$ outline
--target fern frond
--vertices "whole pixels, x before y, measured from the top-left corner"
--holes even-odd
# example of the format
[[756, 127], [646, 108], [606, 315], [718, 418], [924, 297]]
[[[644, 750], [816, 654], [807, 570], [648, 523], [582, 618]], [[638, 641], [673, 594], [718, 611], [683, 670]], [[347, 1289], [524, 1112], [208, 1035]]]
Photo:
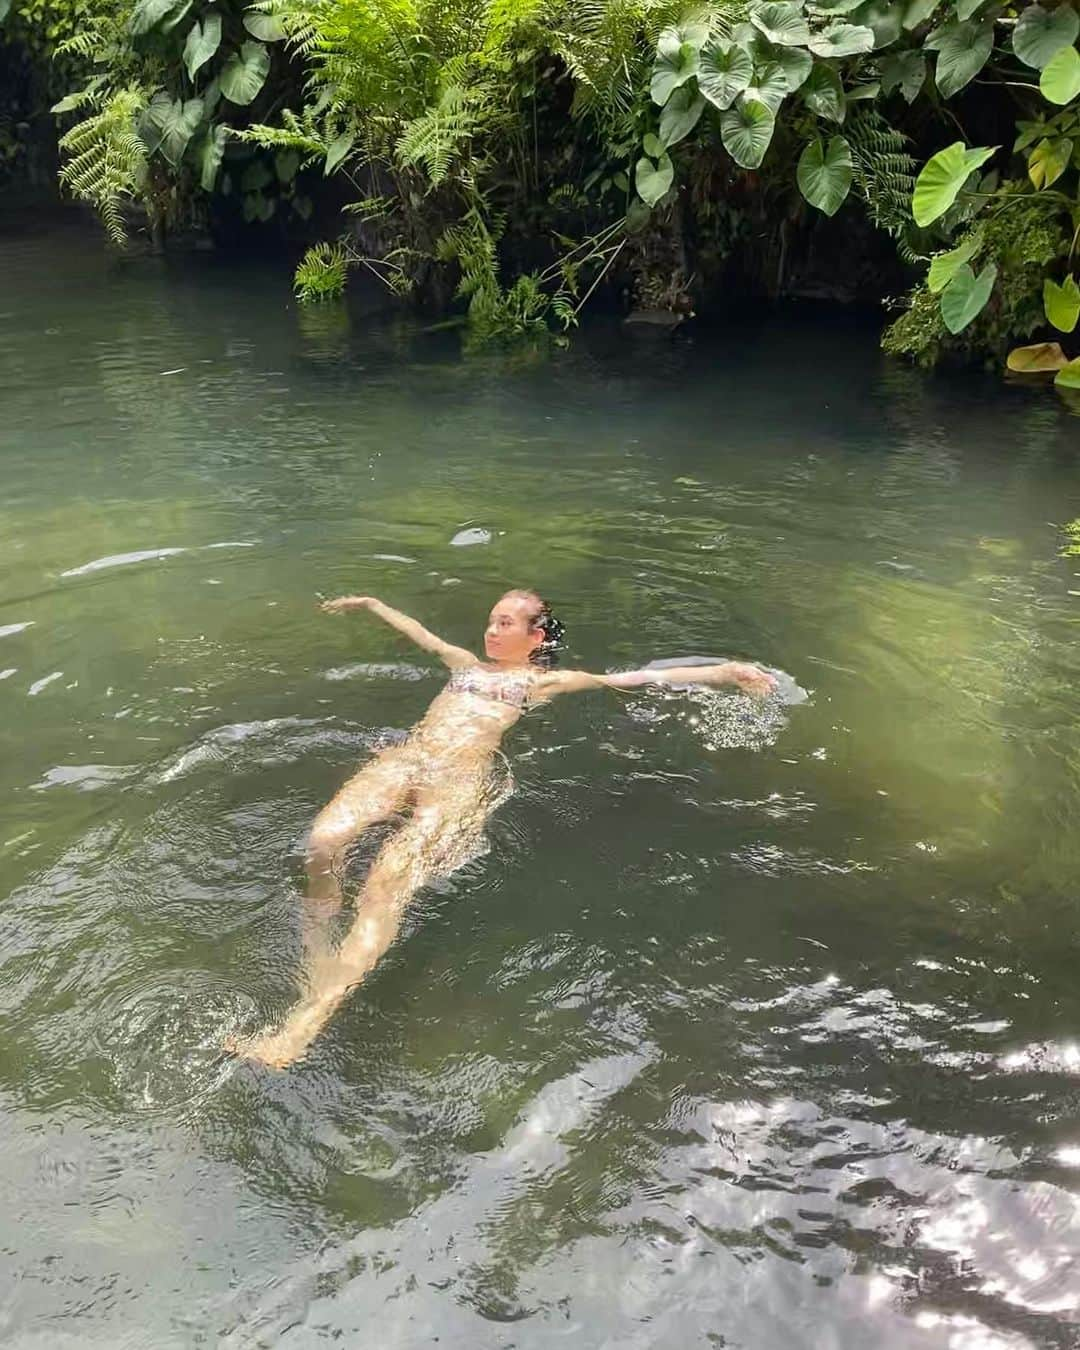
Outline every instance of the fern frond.
[[907, 151], [908, 139], [888, 123], [876, 108], [860, 106], [849, 115], [845, 128], [845, 134], [851, 149], [855, 186], [867, 205], [869, 215], [874, 224], [898, 239], [909, 225], [911, 218], [911, 200], [915, 182], [916, 162]]
[[145, 180], [148, 149], [136, 131], [136, 120], [147, 104], [144, 90], [132, 87], [116, 92], [93, 114], [71, 128], [59, 142], [60, 149], [69, 158], [60, 171], [60, 182], [76, 196], [95, 207], [112, 241], [121, 247], [127, 242], [122, 211], [125, 202], [136, 199]]
[[466, 91], [458, 85], [452, 85], [445, 89], [437, 104], [407, 123], [397, 142], [396, 153], [399, 162], [405, 166], [423, 165], [432, 186], [437, 186], [446, 179], [454, 158], [474, 131], [477, 119], [470, 107]]

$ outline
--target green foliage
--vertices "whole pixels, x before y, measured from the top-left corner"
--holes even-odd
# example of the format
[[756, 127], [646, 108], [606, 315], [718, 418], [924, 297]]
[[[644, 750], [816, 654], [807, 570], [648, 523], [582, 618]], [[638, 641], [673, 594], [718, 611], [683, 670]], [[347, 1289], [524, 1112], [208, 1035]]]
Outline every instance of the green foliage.
[[340, 245], [320, 243], [307, 250], [297, 267], [294, 276], [294, 288], [299, 299], [306, 303], [318, 302], [340, 298], [344, 293], [349, 265], [348, 255]]
[[136, 86], [113, 93], [98, 109], [67, 132], [60, 142], [60, 148], [68, 157], [60, 175], [62, 183], [76, 195], [89, 202], [98, 212], [109, 235], [120, 246], [125, 238], [123, 207], [139, 198], [146, 177], [148, 152], [135, 127], [146, 106], [145, 93]]

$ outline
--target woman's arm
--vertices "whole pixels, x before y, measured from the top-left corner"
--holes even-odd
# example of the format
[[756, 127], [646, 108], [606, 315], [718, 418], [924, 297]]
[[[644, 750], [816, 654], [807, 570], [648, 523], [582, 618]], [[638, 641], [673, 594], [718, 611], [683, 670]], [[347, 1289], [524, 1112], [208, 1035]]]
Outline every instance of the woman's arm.
[[436, 655], [448, 666], [452, 668], [477, 664], [477, 658], [469, 651], [446, 642], [425, 628], [419, 622], [372, 597], [364, 596], [344, 596], [322, 602], [321, 607], [327, 613], [339, 613], [357, 610], [367, 610], [386, 622], [423, 649]]
[[536, 698], [550, 698], [560, 694], [599, 688], [630, 689], [648, 685], [664, 686], [694, 684], [705, 685], [735, 685], [748, 693], [764, 697], [777, 686], [776, 678], [750, 663], [726, 662], [715, 665], [643, 669], [604, 675], [597, 675], [582, 671], [552, 671], [540, 677], [534, 686]]

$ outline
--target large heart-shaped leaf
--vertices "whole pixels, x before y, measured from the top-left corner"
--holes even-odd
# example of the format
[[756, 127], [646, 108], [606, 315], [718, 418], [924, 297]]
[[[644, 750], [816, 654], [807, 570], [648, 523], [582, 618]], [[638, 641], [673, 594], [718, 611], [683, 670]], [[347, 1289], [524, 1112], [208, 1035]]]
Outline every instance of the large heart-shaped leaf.
[[870, 28], [874, 36], [874, 50], [891, 45], [901, 36], [904, 13], [904, 4], [899, 0], [864, 0], [863, 4], [851, 14], [851, 23]]
[[269, 70], [270, 60], [266, 48], [260, 43], [248, 41], [230, 59], [220, 74], [221, 91], [227, 99], [238, 105], [250, 104], [262, 88]]
[[909, 104], [913, 103], [924, 85], [926, 73], [926, 59], [921, 50], [911, 49], [891, 55], [883, 60], [881, 67], [881, 83], [883, 92], [888, 95], [898, 89]]
[[179, 0], [137, 0], [130, 20], [130, 31], [133, 36], [141, 36], [150, 32], [160, 24], [177, 4]]
[[1062, 48], [1072, 46], [1080, 32], [1080, 18], [1070, 4], [1062, 4], [1051, 10], [1044, 9], [1041, 4], [1035, 3], [1023, 8], [1016, 22], [1012, 36], [1013, 49], [1019, 59], [1029, 66], [1041, 71]]
[[736, 162], [744, 168], [755, 169], [760, 166], [770, 143], [775, 125], [774, 115], [767, 105], [754, 100], [740, 99], [736, 106], [724, 113], [721, 118], [721, 136], [723, 144]]
[[753, 64], [750, 56], [742, 47], [729, 40], [721, 38], [703, 48], [700, 54], [700, 67], [697, 81], [700, 92], [721, 111], [725, 111], [731, 107], [737, 97], [749, 84], [753, 73]]
[[1043, 95], [1048, 101], [1062, 106], [1068, 104], [1080, 94], [1080, 56], [1074, 46], [1068, 46], [1061, 50], [1049, 60], [1042, 72], [1039, 86]]
[[0, 0], [0, 23], [2, 23], [10, 11], [12, 0]]
[[807, 45], [812, 52], [823, 57], [843, 57], [868, 52], [874, 48], [874, 35], [871, 29], [865, 26], [850, 24], [834, 24], [811, 36]]
[[265, 42], [273, 42], [283, 39], [286, 35], [286, 29], [283, 21], [279, 16], [262, 12], [254, 9], [248, 9], [243, 16], [243, 23], [245, 28], [252, 36]]
[[1080, 357], [1072, 359], [1056, 373], [1054, 382], [1056, 387], [1067, 389], [1080, 389]]
[[929, 19], [939, 5], [940, 0], [908, 0], [903, 19], [903, 28], [909, 31], [917, 27]]
[[1080, 290], [1074, 277], [1069, 275], [1061, 285], [1050, 279], [1045, 279], [1043, 289], [1044, 309], [1047, 319], [1059, 332], [1070, 333], [1075, 330], [1080, 314]]
[[947, 22], [929, 35], [924, 44], [927, 48], [938, 52], [935, 74], [935, 82], [940, 93], [947, 99], [966, 86], [984, 66], [990, 55], [993, 43], [993, 22]]
[[650, 92], [654, 102], [661, 106], [665, 105], [672, 92], [683, 85], [697, 74], [701, 43], [696, 41], [698, 30], [690, 35], [678, 28], [667, 28], [661, 34], [657, 44], [657, 52], [652, 73]]
[[841, 135], [834, 135], [824, 148], [821, 139], [816, 139], [806, 146], [800, 157], [797, 168], [797, 180], [800, 191], [808, 202], [829, 217], [834, 215], [848, 194], [853, 180], [853, 167], [849, 144]]
[[763, 68], [755, 71], [750, 83], [743, 92], [744, 99], [763, 103], [775, 114], [789, 91], [788, 81], [784, 72], [778, 63], [773, 63]]
[[194, 156], [199, 172], [200, 184], [204, 191], [209, 192], [213, 190], [216, 179], [223, 157], [229, 129], [223, 124], [218, 123], [209, 129], [194, 145]]
[[990, 298], [997, 276], [997, 266], [992, 262], [986, 265], [977, 278], [968, 264], [962, 264], [941, 296], [940, 307], [942, 319], [949, 331], [955, 335], [962, 331], [978, 316]]
[[639, 195], [648, 207], [652, 207], [663, 198], [671, 186], [674, 175], [673, 163], [669, 155], [664, 153], [656, 162], [644, 156], [638, 160], [635, 170], [635, 185]]
[[912, 202], [913, 217], [918, 225], [925, 226], [942, 216], [953, 204], [971, 173], [992, 156], [997, 147], [981, 148], [969, 150], [959, 141], [934, 154], [917, 177]]
[[810, 35], [808, 23], [799, 6], [789, 0], [771, 0], [752, 9], [749, 16], [750, 21], [768, 41], [777, 45], [802, 46], [808, 42]]
[[210, 12], [201, 23], [197, 19], [187, 34], [182, 57], [189, 76], [193, 81], [197, 71], [217, 52], [221, 39], [222, 26], [220, 15]]
[[813, 58], [809, 52], [802, 48], [794, 47], [773, 47], [769, 53], [771, 62], [780, 67], [786, 80], [788, 92], [794, 92], [801, 87], [809, 75], [813, 65]]
[[659, 139], [662, 146], [666, 148], [679, 142], [695, 127], [705, 106], [705, 99], [687, 85], [675, 90], [661, 112], [659, 127]]
[[846, 14], [856, 9], [866, 1], [864, 0], [817, 0], [816, 3], [809, 4], [807, 8], [809, 13], [816, 16], [837, 16]]
[[973, 259], [983, 244], [983, 234], [981, 229], [976, 231], [960, 245], [952, 250], [935, 256], [931, 262], [927, 277], [927, 285], [932, 294], [940, 293], [953, 279], [960, 267]]
[[815, 114], [837, 123], [843, 123], [846, 113], [846, 100], [839, 77], [833, 68], [822, 63], [816, 63], [802, 90], [807, 107]]
[[1068, 360], [1065, 356], [1059, 343], [1055, 342], [1045, 342], [1016, 348], [1009, 352], [1006, 364], [1009, 371], [1025, 374], [1054, 373], [1068, 364]]
[[1073, 151], [1073, 140], [1067, 137], [1055, 137], [1044, 140], [1033, 150], [1028, 159], [1028, 172], [1030, 180], [1038, 191], [1050, 186], [1062, 175], [1069, 166]]
[[175, 167], [179, 164], [190, 140], [203, 118], [204, 104], [202, 98], [195, 98], [185, 101], [171, 100], [164, 91], [159, 91], [150, 104], [145, 115], [149, 130], [144, 139], [150, 152], [159, 149], [168, 162]]

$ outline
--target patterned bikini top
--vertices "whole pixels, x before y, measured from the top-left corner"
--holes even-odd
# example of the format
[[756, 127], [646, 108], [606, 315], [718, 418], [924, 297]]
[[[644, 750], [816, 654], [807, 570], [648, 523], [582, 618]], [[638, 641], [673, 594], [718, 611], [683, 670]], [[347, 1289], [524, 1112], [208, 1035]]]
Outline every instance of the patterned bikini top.
[[454, 669], [446, 686], [448, 692], [472, 694], [511, 706], [520, 710], [525, 708], [533, 672], [527, 669], [500, 671], [492, 671], [478, 665]]

